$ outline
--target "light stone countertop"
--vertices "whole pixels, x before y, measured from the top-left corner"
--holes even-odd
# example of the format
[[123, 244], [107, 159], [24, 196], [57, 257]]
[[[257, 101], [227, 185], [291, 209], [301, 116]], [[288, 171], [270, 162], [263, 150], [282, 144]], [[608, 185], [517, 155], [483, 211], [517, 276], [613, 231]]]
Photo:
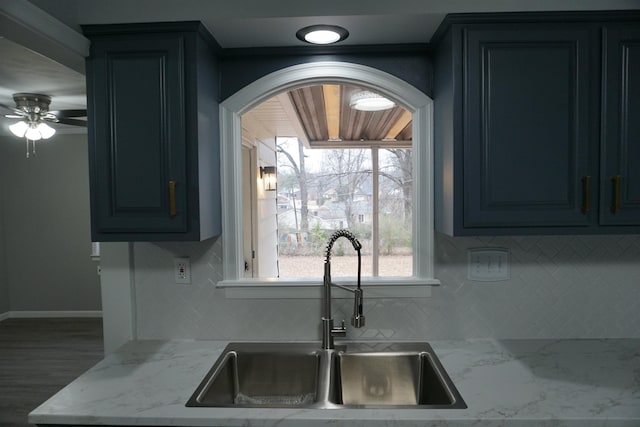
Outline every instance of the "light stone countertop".
[[566, 426], [640, 427], [640, 339], [609, 339], [604, 340], [505, 340], [429, 341], [468, 406], [465, 410], [375, 409], [278, 409], [186, 408], [185, 403], [228, 343], [224, 341], [133, 341], [110, 355], [29, 414], [29, 422], [35, 424], [211, 426], [368, 426], [501, 426], [534, 427]]

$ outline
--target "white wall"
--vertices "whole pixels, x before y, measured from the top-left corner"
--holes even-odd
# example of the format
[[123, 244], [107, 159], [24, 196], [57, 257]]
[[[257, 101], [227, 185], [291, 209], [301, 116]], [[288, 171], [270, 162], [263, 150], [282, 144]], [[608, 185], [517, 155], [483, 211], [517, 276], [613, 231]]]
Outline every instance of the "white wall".
[[110, 353], [126, 342], [135, 338], [135, 332], [133, 328], [135, 321], [135, 312], [133, 308], [135, 304], [134, 286], [132, 282], [133, 270], [131, 244], [126, 242], [109, 242], [101, 244], [101, 264], [102, 270], [101, 281], [103, 316], [104, 348], [106, 353]]
[[[625, 235], [599, 236], [546, 236], [454, 238], [439, 235], [436, 242], [436, 275], [445, 285], [442, 289], [434, 291], [432, 299], [425, 309], [429, 328], [441, 336], [506, 338], [511, 337], [564, 337], [587, 338], [616, 337], [640, 337], [640, 236]], [[467, 279], [467, 247], [505, 247], [511, 250], [511, 280], [493, 283], [471, 282]]]
[[[565, 338], [640, 337], [640, 236], [569, 236], [452, 238], [437, 234], [436, 245], [436, 275], [442, 282], [442, 286], [434, 288], [430, 298], [373, 300], [365, 298], [366, 328], [349, 331], [349, 338], [411, 340], [472, 338]], [[319, 340], [320, 300], [267, 300], [225, 299], [223, 291], [216, 289], [214, 284], [221, 279], [222, 238], [199, 243], [171, 244], [138, 243], [134, 245], [137, 338], [180, 338], [258, 340]], [[466, 279], [467, 247], [505, 247], [511, 250], [511, 281], [492, 283], [472, 282]], [[193, 279], [191, 285], [175, 285], [171, 271], [172, 257], [191, 255]], [[334, 303], [337, 318], [350, 318], [352, 300], [340, 300]]]
[[[258, 270], [260, 277], [267, 277], [269, 278], [278, 277], [277, 261], [278, 245], [278, 235], [276, 191], [265, 191], [263, 181], [259, 179], [259, 184], [257, 190], [257, 204], [256, 215], [258, 238], [258, 259], [259, 265]], [[261, 139], [258, 148], [258, 162], [260, 166], [277, 166], [275, 138]]]
[[100, 299], [99, 278], [96, 271], [97, 265], [90, 258], [91, 249], [89, 203], [87, 135], [57, 135], [51, 140], [37, 144], [37, 155], [29, 159], [25, 158], [25, 141], [9, 136], [0, 137], [0, 171], [2, 194], [4, 206], [2, 242], [4, 249], [5, 270], [11, 311], [92, 311], [101, 309]]
[[[255, 174], [251, 173], [243, 162], [243, 186], [246, 196], [251, 186], [255, 187], [255, 193], [250, 196], [255, 198], [252, 203], [255, 207], [254, 212], [248, 217], [255, 222], [252, 231], [256, 234], [254, 240], [256, 257], [254, 267], [254, 277], [271, 278], [278, 276], [277, 262], [278, 240], [277, 208], [275, 191], [265, 191], [263, 182], [259, 177], [260, 166], [277, 166], [276, 145], [276, 139], [273, 135], [274, 131], [263, 128], [260, 122], [255, 120], [250, 112], [242, 118], [242, 136], [244, 145], [253, 147], [252, 153], [255, 153], [256, 159], [251, 159], [255, 168]], [[245, 260], [250, 259], [247, 252], [248, 233], [245, 232]], [[245, 210], [245, 231], [247, 226], [247, 214]], [[256, 180], [249, 185], [245, 180]]]

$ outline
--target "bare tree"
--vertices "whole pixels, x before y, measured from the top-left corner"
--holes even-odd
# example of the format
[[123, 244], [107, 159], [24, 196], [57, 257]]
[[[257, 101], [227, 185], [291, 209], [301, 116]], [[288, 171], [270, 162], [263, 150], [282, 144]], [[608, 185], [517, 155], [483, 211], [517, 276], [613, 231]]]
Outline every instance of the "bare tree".
[[277, 144], [277, 153], [282, 155], [294, 172], [297, 179], [300, 192], [300, 209], [301, 215], [300, 230], [308, 231], [308, 196], [307, 175], [305, 166], [304, 147], [297, 141], [298, 155], [298, 163], [290, 152], [286, 150], [283, 144]]
[[364, 182], [371, 174], [371, 169], [364, 169], [369, 158], [369, 150], [359, 149], [341, 149], [339, 150], [327, 150], [325, 154], [323, 166], [323, 174], [327, 180], [333, 183], [337, 193], [338, 200], [344, 204], [345, 210], [345, 214], [349, 228], [354, 228], [354, 208], [355, 196], [358, 190], [360, 190]]
[[412, 211], [412, 195], [413, 181], [412, 170], [413, 158], [411, 149], [392, 149], [390, 148], [385, 150], [390, 154], [391, 163], [388, 168], [381, 168], [380, 175], [393, 182], [402, 193], [403, 201], [403, 210], [402, 214], [405, 221], [410, 220]]

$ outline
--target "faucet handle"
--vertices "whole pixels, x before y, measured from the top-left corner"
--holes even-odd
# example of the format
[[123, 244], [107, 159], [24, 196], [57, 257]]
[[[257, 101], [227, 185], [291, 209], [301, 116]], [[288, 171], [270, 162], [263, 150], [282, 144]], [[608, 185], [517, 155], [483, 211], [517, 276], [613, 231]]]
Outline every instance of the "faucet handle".
[[331, 335], [333, 336], [342, 337], [346, 337], [346, 332], [345, 321], [343, 320], [342, 319], [341, 326], [332, 328], [331, 331]]

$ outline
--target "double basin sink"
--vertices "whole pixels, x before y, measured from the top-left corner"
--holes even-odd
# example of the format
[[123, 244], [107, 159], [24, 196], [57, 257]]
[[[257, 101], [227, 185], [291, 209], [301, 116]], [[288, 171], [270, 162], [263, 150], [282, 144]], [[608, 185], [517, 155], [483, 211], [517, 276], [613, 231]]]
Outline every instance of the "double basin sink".
[[319, 409], [344, 408], [387, 408], [464, 409], [466, 405], [429, 344], [425, 343], [404, 343], [382, 344], [349, 343], [332, 350], [322, 350], [314, 343], [230, 343], [197, 388], [187, 403], [187, 407], [292, 408], [315, 408]]

